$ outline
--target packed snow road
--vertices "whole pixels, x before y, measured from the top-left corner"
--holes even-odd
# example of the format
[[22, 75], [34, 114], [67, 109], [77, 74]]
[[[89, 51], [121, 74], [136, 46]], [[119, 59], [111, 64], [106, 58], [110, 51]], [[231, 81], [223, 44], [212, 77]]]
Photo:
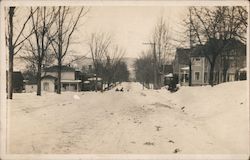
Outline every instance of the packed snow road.
[[34, 93], [30, 93], [15, 94], [13, 101], [8, 101], [9, 109], [9, 138], [8, 149], [10, 153], [46, 153], [55, 154], [59, 153], [90, 154], [179, 154], [211, 154], [215, 153], [224, 154], [248, 154], [248, 147], [249, 137], [248, 126], [248, 112], [246, 82], [233, 82], [235, 83], [222, 84], [215, 87], [182, 87], [178, 92], [170, 94], [166, 89], [158, 90], [142, 90], [141, 84], [135, 83], [122, 83], [118, 88], [123, 88], [124, 92], [118, 92], [114, 89], [103, 93], [99, 92], [65, 92], [60, 95], [52, 93], [44, 93], [42, 97], [37, 97]]

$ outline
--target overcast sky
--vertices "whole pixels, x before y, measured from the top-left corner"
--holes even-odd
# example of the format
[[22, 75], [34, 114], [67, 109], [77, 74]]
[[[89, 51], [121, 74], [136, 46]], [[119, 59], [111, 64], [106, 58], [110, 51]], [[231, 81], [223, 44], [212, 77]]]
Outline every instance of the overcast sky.
[[[89, 6], [89, 12], [85, 16], [81, 18], [78, 24], [77, 30], [73, 34], [73, 39], [72, 37], [73, 44], [69, 47], [70, 54], [77, 55], [85, 55], [89, 52], [89, 48], [87, 44], [91, 33], [96, 33], [102, 32], [109, 33], [112, 37], [112, 43], [117, 45], [122, 48], [126, 51], [125, 57], [131, 57], [136, 58], [140, 56], [141, 52], [147, 50], [151, 46], [142, 44], [150, 41], [155, 26], [161, 17], [165, 18], [165, 22], [169, 25], [169, 30], [170, 34], [173, 39], [181, 40], [185, 39], [183, 34], [187, 28], [184, 26], [183, 21], [187, 15], [187, 7], [164, 6]], [[16, 14], [16, 21], [24, 21], [28, 11], [29, 11], [29, 7], [19, 7]], [[16, 22], [16, 28], [22, 28], [17, 24], [21, 24], [24, 22]], [[176, 46], [180, 44], [173, 41]], [[79, 10], [78, 6], [75, 10]], [[171, 51], [175, 53], [175, 49]]]
[[163, 16], [166, 21], [169, 25], [169, 29], [173, 38], [176, 39], [180, 39], [182, 35], [179, 33], [184, 31], [186, 27], [181, 24], [185, 16], [187, 7], [175, 7], [147, 6], [97, 6], [91, 7], [89, 13], [81, 20], [81, 24], [78, 28], [78, 31], [75, 32], [75, 40], [79, 42], [77, 45], [72, 45], [71, 49], [77, 54], [84, 54], [88, 52], [88, 49], [86, 45], [90, 34], [94, 32], [107, 32], [111, 34], [113, 39], [112, 40], [113, 44], [117, 44], [126, 50], [126, 57], [138, 57], [142, 51], [150, 47], [141, 43], [148, 42], [152, 34], [154, 27], [158, 21], [159, 17]]

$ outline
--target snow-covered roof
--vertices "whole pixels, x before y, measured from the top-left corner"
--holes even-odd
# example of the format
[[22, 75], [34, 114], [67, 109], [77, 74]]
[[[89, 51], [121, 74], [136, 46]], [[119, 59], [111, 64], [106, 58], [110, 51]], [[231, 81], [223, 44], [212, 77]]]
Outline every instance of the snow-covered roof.
[[[96, 78], [94, 77], [90, 78], [87, 79], [90, 81], [96, 80]], [[99, 81], [103, 79], [98, 77], [97, 80]]]
[[180, 69], [182, 70], [189, 70], [189, 67], [184, 67], [182, 68]]
[[164, 76], [165, 77], [173, 77], [173, 73], [170, 73]]
[[77, 83], [81, 82], [81, 80], [61, 80], [62, 83]]
[[89, 84], [91, 82], [89, 81], [84, 81], [83, 83], [85, 84]]
[[246, 66], [245, 68], [241, 68], [239, 71], [243, 72], [241, 71], [247, 71], [247, 70]]

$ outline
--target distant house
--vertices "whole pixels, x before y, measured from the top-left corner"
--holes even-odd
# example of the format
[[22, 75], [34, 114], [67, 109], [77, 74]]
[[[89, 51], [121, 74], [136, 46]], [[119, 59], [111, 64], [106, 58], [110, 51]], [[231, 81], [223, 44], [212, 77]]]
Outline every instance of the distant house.
[[[210, 65], [208, 61], [203, 52], [203, 46], [198, 45], [190, 49], [177, 49], [175, 58], [173, 62], [173, 73], [178, 76], [180, 85], [188, 85], [189, 81], [189, 60], [191, 63], [191, 67], [192, 85], [206, 85], [209, 83]], [[214, 70], [213, 77], [214, 84], [218, 84], [224, 82], [239, 80], [243, 80], [246, 79], [246, 70], [243, 69], [246, 67], [246, 46], [237, 40], [232, 43], [235, 45], [232, 49], [230, 48], [217, 57], [215, 64]]]
[[173, 74], [178, 77], [178, 80], [179, 84], [183, 85], [187, 85], [189, 80], [189, 67], [188, 69], [190, 58], [191, 50], [188, 48], [177, 48], [176, 51], [175, 57], [173, 61]]
[[[240, 42], [238, 41], [234, 41], [233, 44], [234, 45], [233, 49], [230, 48], [217, 57], [214, 70], [213, 77], [214, 84], [220, 84], [218, 83], [233, 81], [240, 80], [240, 75], [243, 80], [244, 73], [240, 74], [243, 69], [246, 65], [246, 46]], [[193, 49], [191, 54], [192, 70], [192, 85], [204, 85], [208, 84], [209, 77], [210, 65], [208, 61], [205, 57], [202, 51], [202, 46], [198, 46]]]
[[[13, 79], [12, 84], [13, 88], [13, 92], [16, 93], [21, 93], [23, 91], [24, 87], [24, 78], [21, 72], [19, 71], [13, 71], [13, 77], [12, 77]], [[8, 91], [8, 76], [9, 72], [7, 70], [6, 72], [6, 91]]]
[[24, 89], [24, 78], [21, 72], [19, 71], [14, 71], [13, 74], [13, 92], [16, 93], [21, 93]]
[[[204, 85], [208, 84], [209, 80], [209, 74], [210, 66], [208, 61], [205, 57], [202, 51], [202, 46], [197, 46], [193, 48], [192, 49], [190, 57], [191, 62], [192, 78], [192, 85]], [[189, 72], [189, 68], [188, 66], [188, 71], [186, 72]]]
[[[61, 69], [61, 91], [80, 91], [80, 85], [81, 81], [78, 76], [79, 72], [75, 69], [69, 66], [62, 66]], [[45, 68], [43, 72], [42, 73], [43, 77], [42, 75], [41, 85], [42, 91], [55, 92], [57, 88], [57, 83], [56, 83], [58, 79], [58, 74], [59, 66], [50, 66], [52, 67]]]
[[246, 45], [240, 42], [235, 40], [233, 43], [233, 49], [229, 48], [230, 49], [226, 51], [221, 54], [218, 59], [220, 61], [217, 63], [221, 64], [219, 66], [219, 83], [223, 82], [239, 80], [243, 80], [246, 79], [246, 72], [243, 71], [247, 71], [243, 69], [246, 68]]

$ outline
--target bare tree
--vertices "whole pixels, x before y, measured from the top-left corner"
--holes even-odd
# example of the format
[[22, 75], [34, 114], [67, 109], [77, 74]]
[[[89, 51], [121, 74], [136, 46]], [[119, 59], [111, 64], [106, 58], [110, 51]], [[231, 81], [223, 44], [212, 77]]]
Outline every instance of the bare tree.
[[[31, 16], [31, 24], [34, 30], [34, 35], [29, 38], [25, 49], [26, 54], [26, 60], [29, 60], [37, 66], [37, 95], [41, 97], [41, 84], [42, 68], [45, 61], [49, 54], [49, 48], [52, 42], [52, 38], [55, 34], [57, 32], [53, 32], [51, 27], [55, 21], [56, 17], [56, 15], [53, 9], [52, 8], [42, 7], [36, 7], [36, 13]], [[30, 12], [32, 13], [34, 9], [31, 6]]]
[[99, 74], [100, 67], [97, 66], [102, 63], [104, 58], [105, 58], [105, 55], [107, 55], [108, 49], [111, 43], [111, 36], [109, 34], [105, 33], [92, 33], [88, 45], [90, 49], [91, 57], [93, 62], [95, 73], [96, 78], [95, 87], [95, 91], [97, 91], [97, 82]]
[[168, 25], [164, 19], [164, 17], [160, 17], [156, 25], [154, 30], [153, 35], [151, 42], [152, 50], [154, 61], [154, 68], [155, 72], [154, 76], [155, 78], [154, 87], [155, 89], [159, 89], [161, 84], [161, 74], [164, 74], [164, 66], [166, 63], [168, 59], [169, 61], [170, 55], [169, 57], [171, 46], [170, 42], [171, 38]]
[[246, 41], [247, 17], [244, 11], [244, 7], [237, 7], [233, 6], [231, 7], [223, 6], [218, 7], [191, 7], [190, 11], [191, 17], [189, 22], [191, 26], [194, 37], [194, 41], [195, 43], [203, 46], [203, 53], [210, 65], [209, 80], [209, 84], [213, 86], [214, 82], [214, 71], [217, 58], [220, 54], [224, 52], [226, 48], [230, 45], [232, 38], [243, 42], [244, 44]]
[[125, 50], [124, 50], [117, 45], [114, 46], [109, 48], [108, 53], [107, 51], [105, 55], [106, 57], [106, 64], [105, 68], [106, 72], [103, 76], [107, 81], [108, 87], [109, 90], [111, 82], [115, 83], [117, 80], [121, 80], [120, 74], [118, 74], [122, 69], [123, 71], [124, 67], [121, 67], [122, 61], [123, 58], [125, 54]]
[[8, 98], [11, 99], [13, 98], [13, 72], [14, 60], [14, 56], [23, 48], [23, 44], [31, 35], [33, 31], [33, 29], [31, 29], [27, 35], [24, 35], [24, 32], [28, 22], [30, 21], [31, 17], [35, 12], [35, 10], [29, 14], [21, 26], [22, 26], [20, 30], [16, 31], [17, 32], [16, 34], [14, 29], [16, 26], [16, 24], [14, 24], [14, 20], [16, 13], [17, 8], [13, 6], [14, 7], [10, 7], [6, 10], [8, 11], [8, 15], [7, 24], [8, 24], [7, 29], [8, 29], [6, 35], [6, 43], [8, 47], [9, 54], [8, 59], [9, 64], [8, 75]]
[[82, 6], [79, 12], [79, 13], [74, 12], [72, 7], [60, 6], [57, 9], [56, 25], [55, 29], [58, 31], [56, 37], [53, 38], [52, 48], [56, 56], [58, 67], [58, 72], [57, 89], [57, 93], [61, 95], [61, 73], [63, 60], [68, 52], [68, 49], [72, 41], [72, 36], [74, 32], [81, 17], [87, 14], [88, 13], [88, 9], [84, 10], [86, 9]]
[[143, 84], [143, 89], [145, 85], [146, 86], [149, 88], [149, 84], [152, 83], [154, 83], [154, 69], [153, 64], [154, 66], [154, 60], [153, 56], [150, 52], [146, 53], [143, 52], [141, 56], [137, 59], [136, 60], [134, 65], [135, 69], [136, 76], [136, 80]]

